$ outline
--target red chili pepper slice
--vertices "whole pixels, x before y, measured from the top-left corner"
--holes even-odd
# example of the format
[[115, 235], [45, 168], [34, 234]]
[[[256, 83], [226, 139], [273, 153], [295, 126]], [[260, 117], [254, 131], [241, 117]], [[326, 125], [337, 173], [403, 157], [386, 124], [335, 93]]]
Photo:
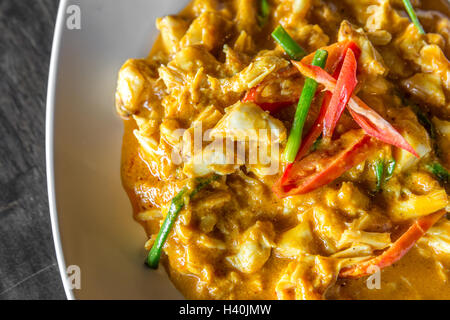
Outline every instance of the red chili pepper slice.
[[343, 135], [338, 139], [329, 144], [327, 148], [321, 149], [312, 153], [303, 159], [292, 164], [287, 168], [282, 178], [274, 185], [273, 189], [277, 196], [281, 198], [293, 195], [308, 193], [331, 182], [339, 177], [344, 173], [367, 158], [373, 150], [374, 144], [370, 137], [365, 134], [363, 130], [351, 130]]
[[[348, 107], [352, 116], [356, 116], [355, 121], [370, 135], [381, 141], [403, 149], [411, 153], [417, 157], [420, 157], [417, 153], [400, 133], [388, 122], [377, 113], [369, 107], [360, 99], [357, 96], [353, 95], [348, 104]], [[327, 90], [333, 92], [336, 87], [336, 80], [334, 79], [322, 69], [307, 65], [300, 62], [292, 61], [292, 62], [304, 76], [315, 79], [319, 83], [323, 84]]]
[[446, 210], [442, 210], [432, 214], [418, 219], [390, 248], [380, 255], [370, 260], [348, 267], [341, 269], [339, 276], [341, 278], [357, 279], [371, 274], [375, 272], [377, 267], [380, 269], [390, 266], [401, 259], [414, 245], [446, 212]]
[[323, 131], [323, 135], [325, 139], [330, 140], [337, 124], [356, 87], [357, 83], [356, 73], [357, 69], [357, 61], [352, 50], [347, 50], [340, 74], [337, 80], [336, 87], [333, 93], [324, 118]]
[[[305, 137], [297, 155], [297, 160], [299, 160], [305, 156], [310, 149], [314, 143], [319, 137], [322, 132], [325, 115], [329, 106], [332, 95], [330, 91], [325, 92], [321, 108], [318, 117]], [[342, 68], [347, 51], [350, 49], [353, 51], [356, 60], [359, 60], [360, 55], [361, 51], [354, 41], [348, 41], [339, 46], [334, 46], [335, 50], [339, 50], [339, 57], [337, 63], [328, 58], [328, 60], [332, 65], [336, 65], [336, 68], [333, 74], [333, 78], [337, 79]], [[328, 55], [335, 57], [338, 55], [334, 52], [332, 52]]]
[[[332, 96], [331, 92], [327, 91], [325, 93], [318, 117], [305, 137], [297, 155], [296, 161], [298, 161], [306, 155], [314, 143], [319, 137], [322, 131], [325, 116], [329, 107]], [[335, 61], [332, 59], [328, 59], [328, 63], [334, 66], [335, 70], [333, 74], [333, 78], [338, 78], [343, 66], [345, 58], [349, 49], [353, 52], [356, 60], [358, 60], [361, 53], [361, 51], [354, 41], [347, 41], [347, 42], [336, 44], [329, 47], [329, 56], [334, 57]], [[293, 164], [288, 164], [287, 168], [275, 187], [275, 189], [287, 183]], [[283, 192], [279, 192], [280, 196]]]
[[[347, 51], [351, 48], [354, 53], [357, 61], [361, 51], [354, 41], [343, 41], [323, 48], [329, 52], [329, 56], [327, 62], [326, 70], [335, 70], [333, 76], [338, 77]], [[259, 105], [263, 110], [268, 111], [272, 114], [279, 112], [280, 110], [297, 102], [299, 97], [296, 97], [292, 100], [277, 102], [262, 102], [258, 99], [261, 89], [267, 84], [264, 80], [262, 83], [254, 87], [248, 91], [242, 100], [244, 102], [253, 102]], [[289, 68], [277, 75], [280, 76], [289, 76], [295, 73]], [[312, 54], [304, 58], [301, 62], [307, 63], [311, 63], [315, 53]], [[326, 95], [329, 95], [328, 100], [332, 97], [327, 91]], [[320, 131], [318, 136], [320, 135]]]

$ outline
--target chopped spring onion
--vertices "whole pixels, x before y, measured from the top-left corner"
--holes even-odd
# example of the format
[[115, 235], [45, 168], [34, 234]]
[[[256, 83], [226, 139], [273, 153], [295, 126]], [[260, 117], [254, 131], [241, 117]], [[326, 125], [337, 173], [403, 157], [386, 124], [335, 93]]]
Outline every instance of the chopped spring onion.
[[385, 161], [380, 159], [376, 161], [374, 167], [375, 175], [377, 180], [376, 187], [376, 192], [378, 192], [381, 190], [384, 178], [385, 168]]
[[373, 167], [377, 181], [376, 186], [376, 192], [379, 192], [382, 188], [384, 183], [388, 181], [392, 178], [396, 165], [396, 160], [392, 159], [386, 162], [384, 159], [377, 159]]
[[403, 1], [405, 8], [413, 23], [416, 27], [418, 29], [419, 33], [423, 35], [426, 34], [423, 27], [420, 22], [415, 12], [414, 8], [411, 3], [410, 0], [403, 0]]
[[429, 164], [426, 167], [428, 171], [429, 171], [437, 177], [440, 181], [448, 183], [450, 180], [450, 174], [440, 163], [436, 162]]
[[[403, 149], [409, 152], [418, 158], [419, 156], [412, 146], [408, 142], [389, 122], [384, 119], [377, 113], [363, 102], [360, 98], [353, 94], [353, 95], [348, 104], [348, 109], [356, 123], [369, 135], [381, 141]], [[336, 80], [322, 68], [315, 66], [311, 66], [301, 62], [293, 61], [292, 62], [303, 75], [309, 78], [312, 78], [325, 86], [325, 89], [332, 92], [336, 90]]]
[[269, 0], [260, 0], [260, 8], [258, 17], [259, 25], [262, 27], [267, 24], [269, 18], [270, 12], [270, 5], [268, 1]]
[[395, 159], [391, 159], [387, 164], [386, 173], [385, 181], [389, 181], [392, 177], [394, 173], [396, 166], [397, 163]]
[[[302, 135], [305, 122], [313, 99], [317, 90], [318, 84], [315, 80], [308, 78], [305, 81], [303, 89], [300, 97], [295, 115], [293, 124], [283, 156], [286, 161], [290, 163], [294, 162], [302, 142]], [[313, 60], [312, 65], [324, 68], [328, 57], [328, 51], [319, 49], [316, 53]]]
[[[179, 214], [185, 206], [185, 202], [184, 200], [188, 189], [185, 187], [173, 198], [167, 215], [152, 247], [148, 255], [147, 260], [147, 264], [150, 268], [157, 269], [158, 267], [163, 247], [168, 237]], [[189, 197], [192, 198], [201, 190], [212, 183], [214, 181], [218, 180], [219, 175], [215, 175], [211, 177], [203, 179], [198, 179], [196, 188], [189, 194]]]
[[416, 115], [419, 123], [423, 126], [428, 133], [430, 137], [432, 140], [432, 146], [435, 152], [435, 153], [438, 157], [441, 155], [441, 151], [439, 146], [436, 140], [437, 136], [437, 130], [434, 124], [430, 119], [428, 115], [424, 111], [423, 112], [419, 106], [405, 99], [406, 100], [406, 104], [409, 104]]
[[272, 36], [280, 45], [285, 51], [291, 59], [299, 61], [300, 60], [307, 55], [306, 51], [298, 45], [281, 25], [273, 31]]

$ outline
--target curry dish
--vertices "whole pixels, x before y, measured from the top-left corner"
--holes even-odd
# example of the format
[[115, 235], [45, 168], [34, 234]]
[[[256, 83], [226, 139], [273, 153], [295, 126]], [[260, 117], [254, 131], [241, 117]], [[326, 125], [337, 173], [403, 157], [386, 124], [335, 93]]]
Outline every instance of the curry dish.
[[119, 72], [115, 107], [125, 123], [122, 162], [123, 183], [133, 205], [135, 218], [147, 231], [148, 266], [156, 268], [160, 259], [176, 287], [189, 299], [450, 299], [450, 222], [447, 214], [450, 159], [450, 27], [448, 1], [434, 0], [194, 0], [182, 13], [156, 19], [160, 35], [148, 58], [127, 60]]

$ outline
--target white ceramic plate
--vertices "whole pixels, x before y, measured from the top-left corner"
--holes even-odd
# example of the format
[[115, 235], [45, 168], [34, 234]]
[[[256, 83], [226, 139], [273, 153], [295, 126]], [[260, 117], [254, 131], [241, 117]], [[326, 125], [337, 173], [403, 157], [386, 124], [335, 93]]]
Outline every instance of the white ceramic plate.
[[[121, 185], [120, 174], [121, 143], [123, 130], [121, 121], [115, 113], [114, 98], [117, 72], [126, 59], [146, 57], [157, 35], [155, 21], [156, 17], [179, 12], [189, 0], [61, 0], [55, 32], [49, 80], [47, 107], [47, 169], [49, 197], [55, 247], [67, 297], [73, 299], [178, 299], [182, 297], [173, 286], [163, 271], [153, 272], [144, 266], [145, 252], [143, 248], [146, 237], [142, 227], [133, 221], [131, 205]], [[81, 272], [81, 290], [71, 290], [66, 274], [66, 266], [79, 265]], [[79, 6], [81, 15], [81, 30], [68, 30], [67, 21], [74, 9], [68, 9], [71, 5]]]

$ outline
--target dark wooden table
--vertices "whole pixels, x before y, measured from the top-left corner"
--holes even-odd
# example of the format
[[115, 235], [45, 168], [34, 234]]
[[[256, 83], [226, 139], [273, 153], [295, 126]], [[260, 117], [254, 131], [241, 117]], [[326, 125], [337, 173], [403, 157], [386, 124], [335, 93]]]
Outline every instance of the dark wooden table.
[[58, 270], [52, 238], [47, 195], [45, 160], [45, 112], [47, 80], [54, 26], [58, 4], [58, 0], [0, 0], [0, 196], [0, 299], [66, 299]]

